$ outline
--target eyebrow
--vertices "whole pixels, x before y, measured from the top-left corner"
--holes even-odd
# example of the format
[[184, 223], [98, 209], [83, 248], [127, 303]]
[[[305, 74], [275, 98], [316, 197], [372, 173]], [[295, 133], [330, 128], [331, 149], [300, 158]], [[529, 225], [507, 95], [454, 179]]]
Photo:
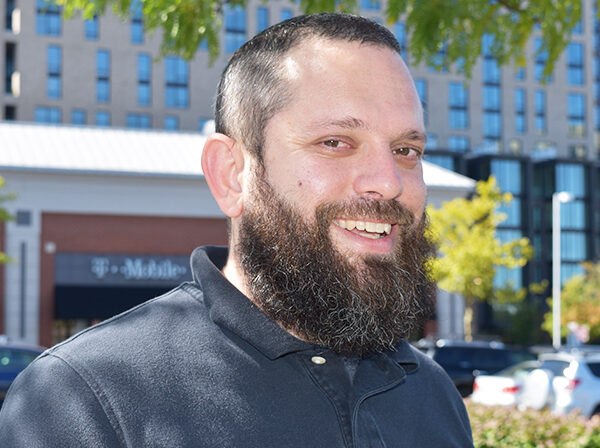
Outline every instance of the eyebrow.
[[349, 116], [344, 118], [336, 120], [328, 120], [318, 121], [311, 124], [311, 128], [315, 127], [320, 128], [335, 127], [347, 129], [368, 129], [368, 125], [362, 120], [354, 117]]
[[409, 130], [405, 132], [404, 132], [399, 136], [399, 140], [403, 140], [412, 141], [418, 142], [424, 144], [427, 142], [427, 135], [424, 133], [418, 130]]
[[[369, 128], [368, 124], [359, 118], [349, 116], [344, 118], [335, 120], [326, 120], [313, 122], [309, 127], [310, 129], [317, 128], [330, 128], [330, 127], [346, 129], [363, 129], [368, 130]], [[427, 135], [422, 131], [415, 129], [410, 129], [401, 133], [396, 140], [416, 142], [421, 143], [425, 145], [427, 141]]]

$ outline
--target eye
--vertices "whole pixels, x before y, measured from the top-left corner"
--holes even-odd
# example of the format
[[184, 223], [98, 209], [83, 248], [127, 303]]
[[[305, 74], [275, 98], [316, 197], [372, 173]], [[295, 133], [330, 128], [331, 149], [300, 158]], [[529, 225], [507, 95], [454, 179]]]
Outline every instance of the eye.
[[341, 138], [330, 137], [323, 140], [320, 140], [319, 143], [320, 146], [324, 147], [324, 151], [332, 153], [341, 153], [339, 152], [345, 153], [349, 151], [353, 148], [353, 144], [349, 141], [345, 139]]
[[339, 140], [333, 139], [330, 139], [323, 141], [323, 144], [328, 147], [336, 149], [340, 147], [342, 144], [343, 143]]
[[398, 147], [400, 148], [396, 148], [392, 149], [392, 154], [397, 155], [405, 157], [415, 157], [420, 158], [422, 153], [418, 150], [414, 148], [410, 147]]

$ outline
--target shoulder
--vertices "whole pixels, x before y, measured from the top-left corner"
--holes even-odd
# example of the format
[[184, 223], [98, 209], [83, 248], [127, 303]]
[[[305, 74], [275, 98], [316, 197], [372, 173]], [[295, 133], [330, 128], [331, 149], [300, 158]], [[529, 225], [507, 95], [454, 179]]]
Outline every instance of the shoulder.
[[418, 371], [423, 375], [433, 378], [437, 378], [439, 381], [452, 384], [450, 379], [444, 369], [431, 358], [415, 347], [411, 345], [410, 347], [414, 355], [417, 359], [419, 366]]
[[149, 300], [131, 309], [84, 330], [48, 350], [48, 354], [64, 359], [75, 357], [87, 357], [91, 354], [95, 355], [99, 352], [110, 352], [113, 356], [117, 356], [123, 351], [130, 353], [137, 348], [151, 350], [161, 338], [176, 326], [186, 325], [192, 316], [198, 319], [202, 319], [204, 309], [201, 290], [190, 284], [184, 284], [158, 297]]

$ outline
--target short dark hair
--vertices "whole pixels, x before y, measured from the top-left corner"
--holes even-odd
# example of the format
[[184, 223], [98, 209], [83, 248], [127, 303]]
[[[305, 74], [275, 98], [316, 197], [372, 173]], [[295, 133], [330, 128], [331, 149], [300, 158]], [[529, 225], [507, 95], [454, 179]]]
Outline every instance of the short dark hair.
[[336, 13], [323, 13], [295, 17], [268, 28], [247, 42], [234, 53], [224, 70], [218, 86], [215, 108], [215, 125], [216, 131], [241, 141], [262, 165], [262, 147], [264, 143], [264, 130], [267, 122], [291, 100], [292, 94], [282, 74], [283, 69], [281, 63], [284, 55], [293, 48], [309, 38], [318, 38], [360, 43], [384, 47], [401, 54], [400, 45], [392, 33], [385, 27], [369, 19], [355, 15]]

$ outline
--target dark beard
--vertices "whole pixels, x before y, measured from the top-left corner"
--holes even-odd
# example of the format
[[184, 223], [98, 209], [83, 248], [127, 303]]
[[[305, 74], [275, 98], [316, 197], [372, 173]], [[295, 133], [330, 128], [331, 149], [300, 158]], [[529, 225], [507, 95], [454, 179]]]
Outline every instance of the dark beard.
[[[316, 211], [316, 223], [307, 223], [293, 208], [280, 198], [266, 180], [257, 180], [252, 210], [245, 209], [241, 222], [240, 239], [236, 248], [252, 299], [271, 318], [287, 330], [309, 342], [325, 346], [339, 353], [359, 356], [394, 348], [399, 341], [421, 326], [433, 310], [435, 287], [426, 272], [425, 263], [435, 253], [433, 246], [425, 237], [426, 219], [425, 214], [417, 225], [413, 214], [396, 201], [361, 200], [320, 205]], [[352, 216], [375, 219], [398, 224], [398, 230], [403, 234], [392, 255], [360, 257], [350, 260], [333, 247], [329, 234], [332, 220], [341, 216]]]

